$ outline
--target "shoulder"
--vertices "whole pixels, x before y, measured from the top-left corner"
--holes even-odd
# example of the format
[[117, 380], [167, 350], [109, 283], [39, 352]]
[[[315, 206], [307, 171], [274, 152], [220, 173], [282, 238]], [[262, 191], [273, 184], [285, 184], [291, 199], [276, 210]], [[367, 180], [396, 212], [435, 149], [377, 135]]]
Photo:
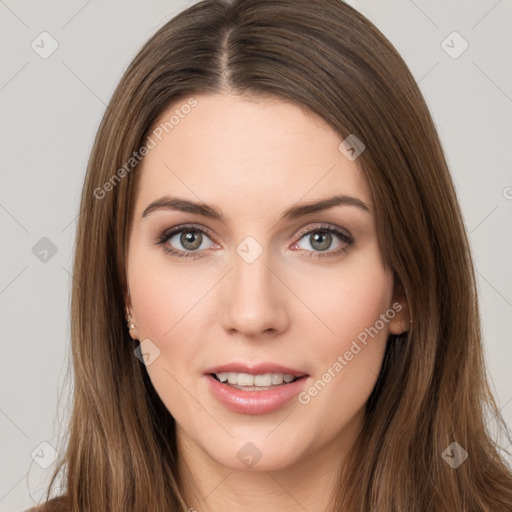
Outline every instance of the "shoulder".
[[60, 496], [52, 499], [47, 502], [47, 503], [35, 506], [31, 508], [24, 511], [25, 512], [67, 512], [68, 508], [68, 503], [67, 496]]

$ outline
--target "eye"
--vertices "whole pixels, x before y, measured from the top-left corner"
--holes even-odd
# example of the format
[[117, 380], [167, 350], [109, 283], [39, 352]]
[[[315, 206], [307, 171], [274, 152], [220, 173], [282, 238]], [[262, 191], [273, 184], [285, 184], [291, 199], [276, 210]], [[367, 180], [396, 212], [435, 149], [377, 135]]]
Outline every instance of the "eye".
[[[157, 239], [157, 245], [162, 245], [165, 252], [177, 257], [202, 257], [201, 250], [209, 248], [202, 243], [210, 238], [205, 230], [199, 228], [194, 226], [184, 226], [182, 225], [165, 232]], [[176, 249], [175, 245], [182, 246]]]
[[[304, 238], [313, 251], [309, 251], [308, 247], [300, 246], [300, 239], [292, 248], [298, 247], [306, 250], [310, 253], [306, 257], [315, 258], [333, 256], [347, 251], [353, 244], [354, 240], [349, 233], [343, 231], [339, 228], [324, 224], [300, 233], [301, 240]], [[336, 248], [331, 250], [327, 250], [337, 238], [339, 243]]]

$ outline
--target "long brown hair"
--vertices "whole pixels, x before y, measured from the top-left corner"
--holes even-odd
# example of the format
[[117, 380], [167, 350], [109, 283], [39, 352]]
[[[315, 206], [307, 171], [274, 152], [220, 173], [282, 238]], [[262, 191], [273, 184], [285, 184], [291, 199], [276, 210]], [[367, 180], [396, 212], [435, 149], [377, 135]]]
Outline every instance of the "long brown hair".
[[[481, 331], [474, 268], [460, 208], [434, 123], [416, 83], [400, 55], [378, 29], [354, 9], [340, 0], [205, 0], [186, 9], [157, 31], [134, 58], [115, 91], [97, 133], [84, 182], [76, 239], [71, 308], [71, 336], [74, 377], [73, 404], [67, 447], [54, 473], [47, 495], [61, 470], [65, 475], [65, 500], [58, 501], [70, 511], [151, 511], [188, 510], [180, 492], [174, 419], [158, 397], [141, 362], [134, 355], [134, 346], [126, 327], [124, 311], [126, 288], [125, 257], [137, 184], [137, 163], [130, 159], [144, 145], [157, 117], [169, 106], [201, 94], [227, 93], [272, 97], [291, 102], [322, 117], [343, 139], [354, 133], [367, 147], [358, 159], [372, 193], [379, 246], [385, 262], [405, 291], [414, 322], [407, 335], [389, 337], [381, 373], [367, 404], [365, 424], [340, 472], [331, 510], [378, 511], [510, 511], [512, 502], [512, 474], [487, 430], [486, 418], [507, 430], [487, 383], [481, 343]], [[442, 455], [456, 441], [469, 457], [455, 469]]]

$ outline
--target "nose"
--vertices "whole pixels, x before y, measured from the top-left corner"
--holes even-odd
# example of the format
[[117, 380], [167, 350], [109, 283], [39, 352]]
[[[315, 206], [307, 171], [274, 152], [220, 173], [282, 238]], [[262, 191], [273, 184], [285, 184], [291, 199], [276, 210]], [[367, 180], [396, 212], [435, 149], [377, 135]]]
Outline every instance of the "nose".
[[271, 267], [267, 251], [264, 251], [254, 262], [249, 263], [237, 254], [234, 255], [233, 268], [226, 278], [224, 300], [222, 311], [222, 321], [224, 329], [231, 334], [237, 333], [242, 337], [254, 339], [263, 336], [276, 335], [283, 332], [288, 328], [289, 322], [287, 303], [290, 299], [290, 292], [282, 281]]

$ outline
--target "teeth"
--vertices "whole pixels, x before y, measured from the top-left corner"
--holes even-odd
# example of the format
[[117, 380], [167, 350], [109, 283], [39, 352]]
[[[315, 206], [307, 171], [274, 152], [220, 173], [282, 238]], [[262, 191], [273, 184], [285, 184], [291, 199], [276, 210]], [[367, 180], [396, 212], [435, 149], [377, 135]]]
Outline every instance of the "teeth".
[[271, 382], [273, 385], [277, 385], [282, 384], [282, 383], [284, 379], [284, 375], [282, 374], [277, 374], [273, 373], [275, 374], [271, 374]]
[[254, 382], [254, 377], [253, 375], [241, 373], [241, 374], [237, 374], [238, 380], [237, 384], [241, 386], [253, 386]]
[[226, 372], [215, 374], [220, 382], [227, 382], [232, 385], [245, 386], [268, 387], [272, 385], [279, 385], [284, 382], [289, 383], [295, 380], [295, 376], [289, 374], [275, 373], [270, 373], [259, 375], [253, 375], [244, 373]]
[[272, 375], [270, 374], [266, 374], [262, 375], [256, 375], [253, 380], [255, 386], [270, 386], [272, 383]]

